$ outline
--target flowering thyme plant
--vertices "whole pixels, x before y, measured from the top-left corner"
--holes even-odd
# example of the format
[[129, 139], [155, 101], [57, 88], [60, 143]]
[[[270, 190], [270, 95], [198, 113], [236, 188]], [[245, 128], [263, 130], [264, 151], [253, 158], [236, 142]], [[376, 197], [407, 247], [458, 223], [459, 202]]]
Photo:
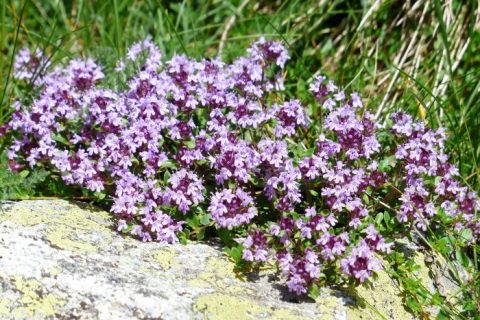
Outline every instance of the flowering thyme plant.
[[[23, 105], [18, 101], [11, 119], [3, 128], [13, 139], [8, 154], [11, 170], [20, 170], [26, 166], [59, 172], [66, 183], [80, 186], [98, 194], [113, 196], [112, 211], [118, 219], [118, 230], [137, 236], [144, 241], [177, 242], [200, 224], [241, 236], [241, 258], [249, 264], [275, 261], [287, 279], [289, 290], [301, 295], [317, 284], [338, 282], [342, 278], [361, 284], [383, 266], [380, 256], [392, 252], [394, 235], [378, 223], [384, 210], [395, 217], [386, 222], [396, 224], [401, 236], [414, 229], [424, 232], [441, 222], [452, 226], [456, 231], [470, 233], [469, 242], [477, 242], [480, 229], [475, 213], [480, 207], [478, 197], [457, 181], [458, 170], [450, 164], [444, 151], [445, 133], [441, 130], [432, 130], [403, 113], [394, 113], [385, 127], [381, 126], [365, 108], [358, 94], [345, 92], [322, 76], [317, 76], [311, 84], [312, 100], [286, 99], [282, 69], [290, 56], [281, 43], [261, 39], [253, 44], [246, 55], [228, 64], [218, 59], [196, 61], [180, 54], [165, 62], [156, 45], [148, 39], [130, 46], [125, 60], [119, 61], [115, 73], [130, 74], [128, 84], [108, 87], [103, 69], [92, 60], [72, 60], [64, 67], [58, 67], [39, 76], [34, 83], [37, 93], [32, 96], [33, 102]], [[31, 69], [43, 60], [41, 52], [22, 51], [15, 67], [16, 78], [28, 80], [33, 75]], [[320, 106], [321, 112], [311, 112], [307, 105]]]

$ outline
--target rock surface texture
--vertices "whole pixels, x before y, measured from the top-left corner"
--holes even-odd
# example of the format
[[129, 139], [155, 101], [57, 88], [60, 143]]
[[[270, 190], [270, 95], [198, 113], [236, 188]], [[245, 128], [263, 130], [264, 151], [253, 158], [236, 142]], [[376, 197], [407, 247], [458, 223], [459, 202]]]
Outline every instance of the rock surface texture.
[[411, 319], [412, 315], [403, 308], [400, 291], [385, 272], [381, 272], [373, 287], [347, 290], [337, 289], [322, 289], [321, 297], [315, 301], [306, 299], [299, 301], [287, 293], [281, 279], [271, 272], [261, 272], [257, 275], [238, 277], [233, 271], [233, 265], [216, 244], [192, 243], [185, 245], [163, 245], [156, 243], [143, 243], [135, 239], [120, 235], [114, 229], [108, 213], [79, 203], [57, 200], [53, 201], [27, 201], [2, 203], [0, 213], [0, 319], [7, 319], [269, 319]]

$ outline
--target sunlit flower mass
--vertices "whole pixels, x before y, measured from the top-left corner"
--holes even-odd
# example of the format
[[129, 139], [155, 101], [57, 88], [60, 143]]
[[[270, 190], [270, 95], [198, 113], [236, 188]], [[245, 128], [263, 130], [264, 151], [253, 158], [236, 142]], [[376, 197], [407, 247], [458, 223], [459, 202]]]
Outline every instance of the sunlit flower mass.
[[[8, 154], [11, 170], [42, 167], [60, 173], [64, 182], [113, 197], [111, 209], [118, 221], [118, 230], [138, 237], [144, 241], [177, 242], [186, 225], [185, 218], [200, 211], [207, 214], [216, 228], [231, 230], [241, 236], [243, 259], [251, 263], [276, 262], [286, 278], [289, 289], [298, 294], [304, 294], [312, 284], [326, 281], [325, 274], [330, 270], [360, 284], [382, 268], [382, 256], [395, 248], [391, 237], [375, 227], [375, 218], [379, 212], [390, 211], [406, 234], [412, 227], [424, 232], [442, 218], [458, 231], [470, 230], [474, 242], [478, 239], [480, 224], [473, 213], [480, 208], [478, 197], [459, 182], [458, 171], [448, 160], [444, 147], [446, 136], [442, 129], [434, 130], [401, 112], [394, 113], [383, 126], [365, 108], [358, 93], [347, 93], [323, 76], [315, 76], [310, 85], [311, 99], [287, 98], [284, 82], [288, 82], [284, 68], [290, 56], [282, 43], [261, 39], [252, 44], [245, 55], [229, 63], [216, 59], [195, 60], [179, 54], [166, 61], [153, 41], [147, 39], [132, 45], [114, 70], [105, 70], [92, 59], [74, 59], [63, 66], [49, 67], [41, 51], [21, 50], [15, 65], [15, 78], [25, 81], [35, 80], [31, 104], [14, 103], [16, 110], [3, 130], [14, 135]], [[105, 81], [111, 71], [113, 75], [126, 73], [129, 80], [124, 86]], [[39, 65], [44, 65], [42, 74], [35, 73]]]

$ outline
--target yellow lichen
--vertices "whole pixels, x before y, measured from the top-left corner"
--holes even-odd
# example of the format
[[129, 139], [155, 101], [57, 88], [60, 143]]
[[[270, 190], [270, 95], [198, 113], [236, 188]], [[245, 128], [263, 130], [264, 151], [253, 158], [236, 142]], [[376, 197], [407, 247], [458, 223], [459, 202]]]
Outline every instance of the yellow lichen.
[[252, 318], [256, 315], [261, 313], [262, 309], [252, 301], [216, 293], [214, 294], [209, 294], [199, 297], [196, 301], [193, 307], [194, 311], [203, 313], [206, 318], [213, 320], [219, 319], [220, 320], [227, 319], [236, 320], [240, 320], [248, 318]]
[[9, 315], [10, 314], [10, 310], [11, 300], [6, 298], [2, 298], [4, 299], [0, 299], [0, 316], [5, 316], [5, 317]]
[[2, 210], [0, 214], [0, 222], [5, 221], [9, 221], [15, 224], [23, 226], [31, 226], [36, 225], [43, 222], [42, 217], [31, 209], [15, 205], [10, 209], [6, 210]]
[[[47, 238], [51, 244], [66, 250], [85, 252], [96, 252], [99, 248], [108, 246], [111, 242], [112, 232], [109, 228], [92, 219], [89, 212], [81, 209], [77, 206], [68, 205], [68, 210], [52, 219], [47, 230]], [[91, 214], [97, 215], [101, 218], [103, 212], [103, 218], [107, 218], [104, 212], [99, 211]]]
[[309, 319], [298, 315], [293, 311], [289, 309], [277, 309], [275, 310], [274, 310], [272, 315], [272, 319], [281, 320], [304, 320]]
[[60, 267], [56, 266], [52, 268], [46, 271], [52, 276], [54, 276], [58, 275], [63, 272], [63, 269]]
[[212, 287], [212, 284], [207, 281], [206, 281], [202, 279], [193, 279], [188, 282], [188, 284], [189, 286], [199, 288], [208, 288]]
[[279, 320], [304, 320], [305, 318], [298, 315], [294, 310], [283, 308], [278, 309], [268, 306], [260, 305], [254, 300], [226, 294], [214, 293], [201, 296], [197, 298], [193, 307], [194, 311], [203, 314], [205, 318], [213, 320], [217, 319], [221, 320], [225, 319], [238, 320], [260, 318], [265, 318]]
[[62, 226], [56, 226], [49, 229], [47, 236], [47, 240], [54, 246], [66, 250], [80, 252], [96, 252], [99, 248], [91, 243], [74, 240], [71, 239], [72, 233], [69, 229]]
[[335, 319], [336, 317], [336, 313], [338, 312], [339, 308], [344, 308], [341, 303], [339, 298], [332, 296], [329, 296], [325, 297], [321, 297], [316, 299], [316, 303], [317, 309], [319, 313], [319, 318], [317, 319], [326, 320]]
[[234, 271], [234, 264], [225, 257], [213, 257], [208, 260], [207, 265], [206, 271], [209, 272], [213, 272], [219, 277], [223, 277], [236, 278], [237, 276]]
[[158, 263], [161, 266], [163, 270], [167, 270], [175, 267], [176, 265], [175, 257], [176, 255], [176, 250], [172, 247], [166, 247], [161, 249], [153, 251], [152, 254], [153, 258], [157, 264]]
[[215, 293], [205, 295], [198, 298], [193, 306], [193, 310], [204, 314], [205, 318], [213, 320], [217, 319], [222, 320], [226, 319], [237, 320], [247, 319], [268, 314], [268, 310], [259, 306], [254, 301], [221, 294]]
[[13, 282], [16, 288], [21, 294], [21, 298], [17, 301], [20, 305], [13, 308], [12, 313], [13, 317], [18, 318], [48, 317], [53, 316], [57, 313], [58, 308], [63, 306], [65, 303], [61, 298], [53, 294], [49, 293], [45, 295], [41, 293], [41, 286], [39, 282], [33, 279], [29, 280], [19, 277], [14, 277]]
[[154, 269], [149, 268], [145, 266], [141, 266], [139, 270], [140, 272], [145, 273], [151, 273], [155, 271]]
[[374, 282], [372, 289], [363, 285], [358, 287], [353, 291], [356, 296], [356, 306], [349, 306], [347, 314], [347, 319], [379, 319], [383, 318], [390, 319], [399, 319], [404, 320], [414, 318], [406, 309], [402, 302], [400, 290], [384, 270], [377, 272], [378, 277]]
[[425, 261], [425, 255], [422, 253], [417, 251], [414, 255], [413, 260], [414, 258], [415, 265], [416, 263], [419, 267], [420, 268], [416, 271], [416, 275], [420, 280], [422, 284], [422, 285], [429, 289], [431, 289], [430, 272], [429, 268], [426, 266]]
[[103, 211], [97, 210], [91, 212], [82, 208], [85, 205], [77, 204], [70, 204], [69, 202], [61, 200], [56, 200], [52, 201], [35, 201], [31, 204], [27, 201], [23, 201], [15, 204], [6, 210], [4, 214], [0, 215], [0, 221], [9, 221], [19, 225], [28, 226], [44, 223], [48, 225], [47, 229], [42, 231], [52, 246], [67, 250], [81, 252], [96, 252], [99, 248], [106, 247], [111, 243], [112, 233], [109, 227], [109, 214]]
[[204, 272], [200, 273], [194, 280], [191, 280], [193, 286], [204, 288], [213, 287], [225, 294], [237, 294], [241, 291], [244, 295], [253, 294], [254, 292], [234, 271], [234, 264], [224, 257], [211, 257], [208, 261]]

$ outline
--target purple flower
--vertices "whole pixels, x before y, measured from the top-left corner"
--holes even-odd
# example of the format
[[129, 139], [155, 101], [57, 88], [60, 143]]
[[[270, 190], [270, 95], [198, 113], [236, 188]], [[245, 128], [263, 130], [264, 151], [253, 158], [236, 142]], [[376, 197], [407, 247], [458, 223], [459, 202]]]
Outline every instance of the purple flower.
[[13, 75], [16, 79], [21, 80], [31, 80], [35, 79], [35, 85], [41, 85], [43, 76], [50, 63], [47, 58], [42, 51], [38, 47], [33, 53], [27, 48], [22, 48], [18, 53], [15, 58], [14, 71]]
[[341, 260], [341, 266], [342, 272], [349, 276], [353, 277], [360, 282], [364, 282], [367, 278], [371, 277], [374, 271], [381, 270], [381, 261], [375, 258], [373, 253], [369, 247], [365, 242], [361, 242], [357, 246], [353, 247], [351, 251], [349, 256]]
[[320, 271], [321, 265], [319, 261], [318, 256], [312, 249], [307, 249], [300, 254], [292, 254], [288, 252], [284, 253], [279, 253], [277, 256], [282, 272], [287, 278], [287, 284], [289, 291], [293, 292], [299, 295], [306, 293], [308, 288], [320, 277]]
[[225, 189], [212, 195], [211, 201], [207, 211], [212, 215], [212, 217], [219, 227], [230, 229], [249, 223], [251, 219], [257, 215], [257, 210], [254, 205], [253, 198], [247, 193], [240, 188], [237, 188], [234, 192], [230, 189]]
[[286, 100], [283, 68], [289, 57], [286, 48], [279, 42], [260, 39], [251, 46], [246, 55], [226, 64], [218, 58], [198, 60], [180, 54], [166, 60], [151, 39], [144, 39], [132, 45], [118, 62], [115, 75], [118, 81], [126, 80], [113, 86], [105, 78], [102, 67], [90, 59], [74, 59], [51, 70], [45, 55], [39, 51], [20, 50], [13, 74], [18, 79], [32, 81], [35, 87], [28, 99], [14, 102], [10, 121], [0, 127], [0, 136], [13, 138], [7, 152], [9, 167], [16, 172], [25, 168], [48, 168], [67, 183], [81, 187], [94, 194], [101, 191], [112, 197], [112, 211], [118, 219], [118, 230], [132, 234], [144, 241], [177, 242], [184, 223], [176, 218], [181, 214], [195, 215], [195, 207], [207, 208], [217, 228], [241, 228], [246, 234], [243, 244], [243, 259], [252, 263], [277, 262], [287, 280], [290, 291], [303, 295], [313, 284], [320, 282], [321, 273], [340, 272], [362, 283], [382, 266], [376, 256], [392, 251], [389, 235], [376, 229], [371, 223], [378, 213], [377, 208], [386, 206], [396, 213], [400, 227], [426, 229], [442, 223], [449, 225], [456, 232], [468, 231], [473, 236], [466, 245], [478, 242], [480, 223], [474, 214], [480, 210], [480, 198], [460, 182], [458, 169], [450, 163], [445, 148], [446, 134], [442, 128], [434, 130], [403, 113], [392, 114], [390, 125], [379, 124], [366, 109], [360, 95], [343, 90], [323, 76], [316, 76], [309, 88], [322, 111], [310, 122], [304, 103], [297, 99]]
[[349, 242], [348, 235], [346, 232], [344, 232], [338, 235], [333, 235], [326, 233], [318, 239], [316, 243], [321, 249], [321, 254], [324, 260], [334, 260], [338, 256], [344, 253]]
[[243, 254], [242, 256], [244, 260], [249, 261], [267, 261], [269, 252], [268, 253], [269, 249], [267, 243], [267, 238], [264, 233], [258, 230], [254, 230], [254, 232], [247, 235], [246, 239], [243, 242]]
[[166, 204], [175, 203], [182, 213], [186, 213], [192, 205], [197, 205], [204, 200], [203, 192], [204, 188], [201, 181], [195, 173], [182, 169], [172, 174], [168, 181], [170, 187], [166, 188], [163, 199]]
[[304, 107], [301, 105], [299, 100], [293, 100], [284, 103], [281, 105], [275, 105], [270, 112], [272, 118], [276, 119], [277, 123], [275, 130], [275, 134], [277, 137], [290, 136], [294, 135], [297, 129], [302, 128], [307, 126], [308, 120]]

